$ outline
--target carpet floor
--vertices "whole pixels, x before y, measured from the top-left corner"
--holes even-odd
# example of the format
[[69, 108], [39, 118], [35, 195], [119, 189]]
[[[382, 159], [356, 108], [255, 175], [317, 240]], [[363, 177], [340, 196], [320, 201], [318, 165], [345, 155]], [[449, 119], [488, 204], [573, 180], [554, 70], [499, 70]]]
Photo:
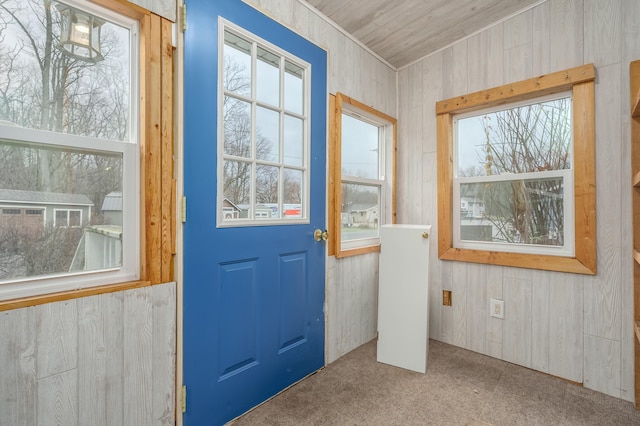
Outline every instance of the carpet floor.
[[545, 374], [430, 339], [427, 373], [422, 374], [376, 362], [376, 342], [372, 341], [360, 347], [232, 422], [232, 426], [259, 425], [298, 426], [307, 425], [536, 425], [640, 425], [640, 412], [634, 410], [632, 403], [602, 394]]

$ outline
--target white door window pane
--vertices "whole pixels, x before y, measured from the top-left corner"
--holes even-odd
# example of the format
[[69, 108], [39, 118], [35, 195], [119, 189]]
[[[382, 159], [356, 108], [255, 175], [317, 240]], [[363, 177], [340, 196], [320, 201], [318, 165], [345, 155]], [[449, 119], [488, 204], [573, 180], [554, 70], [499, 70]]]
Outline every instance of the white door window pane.
[[223, 72], [224, 78], [224, 89], [230, 92], [245, 96], [251, 96], [251, 44], [248, 42], [232, 33], [225, 31], [224, 36], [225, 41], [224, 56], [224, 68]]
[[361, 239], [374, 238], [379, 237], [380, 192], [379, 186], [357, 184], [343, 182], [341, 188], [342, 199], [341, 202], [341, 235], [342, 241]]
[[303, 114], [304, 90], [304, 82], [303, 78], [304, 74], [304, 70], [300, 67], [288, 61], [285, 62], [284, 87], [284, 108], [289, 111], [298, 114]]
[[247, 158], [251, 158], [251, 104], [229, 96], [224, 97], [224, 153], [233, 156]]
[[256, 74], [256, 96], [257, 100], [277, 107], [280, 106], [280, 72], [279, 68], [280, 58], [272, 53], [258, 46], [258, 52]]
[[299, 218], [303, 216], [302, 203], [303, 172], [300, 170], [285, 169], [284, 172], [283, 193], [284, 211], [285, 218]]
[[278, 112], [273, 110], [261, 107], [256, 107], [256, 159], [274, 162], [279, 161], [279, 151], [280, 145], [279, 141], [280, 129], [280, 116]]
[[[279, 167], [260, 165], [256, 166], [256, 201], [257, 205], [256, 210], [256, 218], [275, 218], [279, 217], [279, 210], [278, 206], [279, 196]], [[268, 216], [264, 214], [258, 215], [259, 210], [264, 212], [268, 210], [270, 213]]]
[[342, 175], [374, 179], [380, 179], [379, 166], [379, 128], [371, 124], [346, 114], [342, 114]]
[[292, 166], [303, 166], [303, 158], [304, 136], [303, 121], [298, 118], [285, 115], [284, 120], [284, 164]]
[[250, 162], [230, 161], [224, 161], [224, 198], [234, 205], [238, 207], [240, 217], [247, 217], [241, 213], [244, 211], [246, 212], [249, 207], [251, 196], [252, 165]]

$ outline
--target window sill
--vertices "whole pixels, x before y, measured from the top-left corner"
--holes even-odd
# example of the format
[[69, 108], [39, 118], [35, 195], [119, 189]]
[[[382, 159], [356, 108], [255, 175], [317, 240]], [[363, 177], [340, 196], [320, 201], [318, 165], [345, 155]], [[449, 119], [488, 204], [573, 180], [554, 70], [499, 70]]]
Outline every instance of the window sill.
[[380, 252], [380, 244], [375, 245], [362, 247], [361, 247], [338, 251], [335, 256], [337, 258], [344, 258], [363, 254], [375, 252]]
[[50, 303], [97, 295], [151, 286], [150, 281], [132, 281], [123, 283], [113, 284], [87, 288], [76, 290], [65, 291], [28, 297], [8, 300], [0, 301], [0, 311], [4, 311]]

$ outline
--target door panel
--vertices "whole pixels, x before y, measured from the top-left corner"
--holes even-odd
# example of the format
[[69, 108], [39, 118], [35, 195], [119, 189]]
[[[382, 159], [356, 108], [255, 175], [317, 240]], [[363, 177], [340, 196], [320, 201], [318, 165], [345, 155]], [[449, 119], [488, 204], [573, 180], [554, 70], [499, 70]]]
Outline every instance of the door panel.
[[[185, 34], [185, 191], [188, 207], [187, 221], [184, 226], [184, 380], [188, 393], [187, 410], [184, 416], [186, 426], [223, 424], [324, 366], [324, 295], [326, 246], [313, 238], [314, 229], [325, 229], [326, 171], [326, 52], [266, 17], [239, 0], [188, 0], [188, 28]], [[301, 166], [305, 152], [309, 176], [308, 202], [299, 208], [288, 198], [290, 193], [283, 191], [277, 213], [287, 223], [256, 226], [236, 226], [228, 221], [220, 227], [216, 212], [217, 191], [224, 186], [218, 183], [218, 52], [219, 16], [311, 65], [311, 91], [308, 150], [301, 149], [298, 119], [285, 111], [281, 123], [294, 129], [290, 132], [280, 131], [280, 148], [273, 144], [270, 154], [275, 157], [283, 153], [287, 167], [281, 169], [287, 181], [299, 186], [305, 169]], [[225, 202], [224, 206], [231, 219], [243, 216], [242, 206]], [[284, 91], [296, 92], [300, 79], [284, 80]], [[254, 169], [269, 167], [270, 157], [265, 167], [259, 160]], [[297, 69], [287, 62], [287, 70], [293, 69], [296, 78]]]

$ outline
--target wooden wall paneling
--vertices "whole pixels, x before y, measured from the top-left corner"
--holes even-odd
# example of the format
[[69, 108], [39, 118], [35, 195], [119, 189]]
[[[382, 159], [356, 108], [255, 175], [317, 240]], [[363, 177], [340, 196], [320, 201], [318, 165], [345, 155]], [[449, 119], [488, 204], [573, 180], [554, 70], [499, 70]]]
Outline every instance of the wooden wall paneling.
[[622, 49], [621, 33], [622, 35], [622, 1], [608, 1], [604, 2], [596, 0], [584, 0], [584, 60], [589, 63], [594, 63], [598, 67], [620, 62]]
[[78, 333], [77, 324], [78, 320], [77, 303], [76, 299], [43, 305], [35, 309], [36, 319], [36, 368], [37, 380], [78, 368]]
[[[454, 313], [453, 306], [444, 306], [442, 292], [446, 290], [452, 291], [452, 284], [453, 262], [438, 261], [440, 272], [440, 276], [439, 285], [435, 286], [438, 292], [436, 300], [440, 307], [440, 333], [438, 339], [449, 344], [453, 344], [454, 328], [453, 329], [454, 319]], [[455, 295], [452, 295], [452, 302], [455, 303]]]
[[489, 52], [488, 39], [489, 35], [488, 31], [484, 31], [468, 38], [467, 42], [468, 54], [468, 65], [470, 69], [468, 75], [468, 88], [469, 92], [475, 92], [483, 89], [487, 87], [487, 83], [490, 65], [486, 58]]
[[145, 426], [153, 424], [152, 396], [153, 386], [152, 372], [153, 362], [153, 343], [152, 286], [126, 292], [124, 296], [124, 386], [123, 390], [124, 400], [124, 425], [131, 426]]
[[161, 18], [157, 15], [150, 15], [149, 83], [147, 93], [150, 105], [148, 116], [149, 123], [145, 143], [146, 152], [145, 159], [145, 187], [149, 189], [145, 193], [145, 209], [147, 244], [147, 266], [148, 279], [153, 284], [161, 283], [162, 277], [162, 185], [162, 146], [161, 142], [162, 120], [161, 100], [162, 96], [161, 59], [162, 55], [161, 42]]
[[549, 302], [549, 364], [548, 373], [579, 383], [583, 383], [583, 364], [580, 360], [584, 360], [584, 315], [583, 311], [584, 303], [584, 281], [581, 275], [564, 274], [561, 280], [551, 282]]
[[[503, 335], [503, 325], [504, 319], [501, 319], [489, 316], [487, 319], [487, 329], [486, 333], [487, 343], [487, 355], [502, 359], [503, 355], [502, 347]], [[487, 303], [489, 303], [490, 299], [503, 300], [503, 280], [502, 275], [504, 268], [495, 266], [487, 266]]]
[[124, 390], [125, 372], [124, 355], [125, 351], [124, 330], [125, 326], [124, 303], [125, 296], [129, 292], [119, 292], [100, 295], [104, 329], [105, 358], [107, 375], [106, 380], [106, 426], [121, 426], [125, 423], [124, 418]]
[[596, 87], [596, 158], [598, 163], [596, 181], [598, 189], [596, 193], [597, 229], [597, 261], [599, 274], [585, 281], [585, 334], [621, 341], [621, 255], [620, 248], [621, 234], [620, 223], [624, 212], [609, 207], [618, 204], [622, 196], [620, 166], [622, 160], [621, 143], [608, 143], [604, 141], [621, 141], [621, 133], [619, 118], [622, 113], [619, 100], [620, 84], [620, 64], [598, 68], [598, 83]]
[[584, 343], [585, 356], [584, 371], [584, 387], [594, 390], [616, 397], [620, 398], [620, 386], [621, 382], [620, 373], [621, 346], [619, 341], [602, 338], [585, 334]]
[[[420, 144], [424, 153], [437, 153], [436, 122], [435, 103], [442, 98], [442, 57], [440, 52], [427, 58], [423, 62], [422, 90], [423, 98], [423, 116], [420, 118], [423, 123], [423, 138]], [[437, 182], [435, 164], [433, 169], [429, 168], [424, 170], [432, 174], [433, 182]], [[435, 216], [433, 216], [433, 222], [428, 224], [435, 225]], [[433, 227], [432, 232], [436, 229]]]
[[487, 354], [487, 340], [486, 336], [487, 328], [487, 323], [489, 319], [489, 300], [487, 296], [487, 266], [478, 264], [467, 264], [466, 325], [466, 348], [479, 353]]
[[504, 360], [510, 362], [527, 367], [531, 367], [532, 324], [532, 282], [529, 276], [529, 271], [510, 268], [505, 271], [503, 282], [503, 291], [505, 315], [503, 326], [503, 338], [502, 347]]
[[174, 158], [173, 154], [174, 144], [173, 106], [174, 102], [173, 58], [172, 33], [172, 23], [163, 18], [160, 23], [160, 49], [161, 105], [160, 145], [161, 165], [161, 211], [160, 215], [161, 219], [161, 255], [161, 265], [160, 282], [165, 283], [173, 280], [172, 271], [175, 240], [174, 224], [176, 223], [174, 204]]
[[[400, 102], [398, 108], [398, 147], [396, 159], [396, 173], [397, 203], [396, 207], [398, 216], [397, 217], [398, 223], [409, 223], [408, 216], [410, 209], [411, 192], [409, 188], [410, 184], [409, 176], [408, 172], [409, 168], [409, 146], [418, 142], [410, 139], [410, 130], [413, 124], [409, 118], [410, 105], [406, 102]], [[404, 69], [399, 72], [398, 77], [398, 96], [402, 99], [407, 99], [411, 89], [408, 70]]]
[[549, 2], [545, 2], [532, 9], [532, 75], [541, 75], [556, 71], [550, 67], [550, 46], [551, 44], [549, 27], [550, 23], [550, 7]]
[[339, 289], [336, 263], [336, 258], [332, 256], [327, 258], [325, 298], [326, 302], [325, 325], [326, 344], [325, 349], [325, 361], [329, 363], [333, 362], [339, 357], [337, 344], [338, 336], [337, 334], [338, 306], [340, 306]]
[[107, 352], [105, 342], [105, 318], [103, 314], [101, 295], [78, 299], [78, 389], [79, 425], [106, 425], [108, 415], [107, 398], [107, 369], [106, 360]]
[[584, 41], [583, 34], [583, 11], [584, 9], [583, 0], [555, 0], [550, 3], [549, 19], [550, 37], [550, 60], [552, 71], [574, 67], [585, 63], [583, 51]]
[[378, 294], [379, 276], [378, 272], [379, 260], [379, 253], [369, 253], [364, 260], [364, 262], [360, 262], [361, 275], [363, 278], [361, 290], [361, 326], [356, 347], [369, 341], [375, 337], [377, 332]]
[[[423, 109], [423, 69], [420, 63], [409, 68], [409, 80], [416, 82], [411, 87], [409, 94], [409, 109], [405, 124], [411, 123], [410, 131], [407, 136], [409, 141], [424, 141], [423, 124], [424, 120]], [[402, 147], [409, 152], [408, 165], [408, 192], [414, 194], [420, 194], [423, 180], [422, 176], [425, 171], [422, 162], [422, 143], [409, 143]], [[409, 197], [409, 210], [407, 215], [408, 223], [419, 224], [422, 218], [423, 208], [422, 197], [418, 196]]]
[[0, 371], [2, 376], [0, 380], [0, 425], [25, 425], [30, 426], [36, 424], [36, 324], [34, 312], [35, 308], [24, 308], [0, 313]]
[[153, 310], [152, 343], [153, 347], [152, 376], [152, 412], [153, 424], [169, 425], [174, 424], [176, 403], [175, 388], [176, 362], [176, 287], [176, 283], [169, 283], [151, 287], [152, 291]]
[[547, 373], [549, 372], [550, 342], [550, 283], [551, 273], [547, 271], [531, 271], [532, 284], [531, 329], [531, 368]]
[[176, 20], [176, 8], [177, 0], [130, 0], [131, 2], [165, 18], [175, 22]]
[[79, 425], [78, 410], [78, 371], [75, 367], [74, 369], [55, 374], [39, 379], [37, 383], [37, 426], [59, 425], [72, 426]]
[[533, 54], [532, 31], [532, 11], [528, 10], [527, 12], [520, 14], [504, 23], [504, 79], [508, 82], [515, 82], [532, 77], [531, 70], [533, 65], [532, 58]]
[[453, 328], [452, 343], [457, 346], [468, 348], [467, 343], [467, 319], [468, 278], [467, 271], [469, 264], [461, 262], [456, 262], [452, 264], [452, 271], [450, 287], [452, 294], [452, 300], [453, 316], [452, 314]]

